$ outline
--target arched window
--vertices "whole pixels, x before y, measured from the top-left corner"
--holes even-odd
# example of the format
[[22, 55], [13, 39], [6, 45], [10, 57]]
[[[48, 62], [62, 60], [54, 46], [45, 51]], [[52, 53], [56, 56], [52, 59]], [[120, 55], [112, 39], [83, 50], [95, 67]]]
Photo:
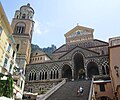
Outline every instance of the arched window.
[[32, 80], [34, 79], [34, 73], [32, 73], [31, 81]]
[[54, 72], [53, 79], [55, 79], [55, 70]]
[[29, 82], [31, 79], [31, 72], [29, 75]]
[[22, 17], [22, 19], [25, 19], [26, 18], [26, 14], [23, 14]]
[[52, 70], [51, 72], [50, 79], [52, 79]]
[[44, 71], [42, 75], [42, 80], [44, 80]]
[[39, 74], [39, 80], [41, 80], [41, 71]]
[[47, 79], [47, 72], [45, 72], [45, 79]]
[[57, 69], [57, 75], [56, 77], [58, 80], [59, 74]]
[[16, 18], [18, 19], [19, 18], [18, 14]]
[[14, 32], [16, 34], [23, 34], [25, 31], [25, 23], [21, 22], [19, 23], [17, 23], [15, 27]]
[[102, 71], [103, 75], [105, 75], [109, 74], [109, 68], [108, 63], [109, 62], [105, 61], [103, 62], [102, 63]]
[[36, 80], [36, 73], [34, 73], [34, 80]]

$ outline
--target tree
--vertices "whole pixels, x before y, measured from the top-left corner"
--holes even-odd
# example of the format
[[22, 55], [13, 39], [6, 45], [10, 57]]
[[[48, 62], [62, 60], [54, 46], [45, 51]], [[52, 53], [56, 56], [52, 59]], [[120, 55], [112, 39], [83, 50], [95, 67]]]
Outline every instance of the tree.
[[[10, 98], [13, 96], [13, 79], [11, 75], [5, 75], [1, 73], [0, 74], [0, 96], [4, 96]], [[7, 80], [1, 80], [2, 76], [3, 77], [6, 76], [7, 78]]]

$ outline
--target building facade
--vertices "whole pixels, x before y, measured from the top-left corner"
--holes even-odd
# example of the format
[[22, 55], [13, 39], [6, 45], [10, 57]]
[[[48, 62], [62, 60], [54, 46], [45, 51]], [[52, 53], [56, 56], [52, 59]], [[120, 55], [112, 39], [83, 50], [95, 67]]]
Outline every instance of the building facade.
[[[14, 41], [11, 40], [12, 37], [11, 32], [12, 34], [12, 30], [9, 23], [4, 11], [2, 6], [0, 3], [0, 72], [3, 72], [5, 75], [5, 71], [9, 71], [8, 72], [13, 69], [13, 65], [12, 67], [13, 64], [11, 64], [15, 61], [14, 57], [16, 56], [14, 49], [15, 51], [15, 46]], [[12, 59], [12, 55], [14, 51], [14, 56]], [[2, 69], [4, 68], [8, 70], [6, 70]]]
[[[22, 97], [24, 89], [25, 78], [24, 77], [20, 71], [21, 70], [15, 70], [20, 68], [19, 67], [17, 64], [16, 59], [17, 50], [16, 49], [16, 43], [12, 34], [13, 32], [11, 27], [6, 16], [3, 8], [1, 2], [0, 5], [0, 79], [1, 83], [5, 80], [6, 80], [6, 88], [7, 88], [7, 85], [11, 83], [7, 83], [7, 81], [8, 81], [10, 76], [12, 77], [13, 81], [13, 90], [12, 97], [16, 99], [22, 99]], [[5, 85], [5, 84], [1, 84], [0, 85], [1, 87], [0, 88], [2, 88], [2, 85]], [[10, 89], [6, 90], [7, 91]], [[4, 77], [1, 77], [2, 76]]]
[[43, 62], [51, 60], [51, 59], [47, 54], [42, 51], [38, 49], [36, 51], [35, 49], [32, 53], [31, 51], [30, 62], [31, 64], [35, 64], [41, 62]]
[[[28, 91], [34, 92], [41, 93], [41, 90], [47, 90], [56, 84], [61, 80], [64, 78], [67, 78], [71, 80], [84, 79], [91, 79], [93, 75], [107, 75], [109, 74], [108, 67], [109, 69], [108, 60], [108, 43], [97, 39], [94, 39], [94, 35], [93, 34], [94, 30], [93, 29], [77, 25], [77, 26], [65, 34], [66, 41], [67, 42], [54, 51], [50, 60], [45, 60], [44, 62], [40, 60], [37, 59], [37, 54], [36, 57], [37, 63], [31, 63], [27, 65], [26, 74], [26, 83], [25, 90]], [[39, 60], [39, 64], [38, 62]]]
[[116, 99], [114, 100], [119, 100], [120, 98], [120, 37], [113, 37], [115, 38], [110, 38], [109, 41], [109, 46], [110, 44], [109, 51], [109, 56], [110, 70], [110, 75], [112, 82], [112, 87], [113, 85], [112, 89], [113, 87], [114, 96]]

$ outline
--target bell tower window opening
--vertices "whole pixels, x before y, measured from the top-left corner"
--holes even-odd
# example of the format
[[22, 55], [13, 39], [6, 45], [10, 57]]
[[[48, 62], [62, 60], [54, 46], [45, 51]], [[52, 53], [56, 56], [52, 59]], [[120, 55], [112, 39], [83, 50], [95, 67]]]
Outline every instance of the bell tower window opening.
[[17, 16], [17, 20], [19, 18], [18, 14]]
[[16, 32], [14, 33], [22, 34], [24, 32], [25, 28], [24, 26], [17, 26], [16, 28]]
[[22, 16], [22, 19], [25, 19], [26, 17], [26, 15], [24, 13]]
[[18, 23], [15, 27], [14, 33], [17, 34], [23, 34], [25, 31], [25, 23], [21, 22], [23, 23]]

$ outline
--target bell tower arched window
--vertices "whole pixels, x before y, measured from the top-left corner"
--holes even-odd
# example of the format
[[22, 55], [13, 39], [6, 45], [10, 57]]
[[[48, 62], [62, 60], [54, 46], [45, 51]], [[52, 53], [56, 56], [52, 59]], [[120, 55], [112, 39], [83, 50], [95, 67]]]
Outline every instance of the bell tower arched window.
[[22, 19], [25, 19], [26, 18], [26, 14], [23, 14], [22, 17]]
[[23, 34], [25, 31], [25, 23], [19, 22], [21, 23], [17, 23], [15, 27], [14, 32], [16, 34]]

